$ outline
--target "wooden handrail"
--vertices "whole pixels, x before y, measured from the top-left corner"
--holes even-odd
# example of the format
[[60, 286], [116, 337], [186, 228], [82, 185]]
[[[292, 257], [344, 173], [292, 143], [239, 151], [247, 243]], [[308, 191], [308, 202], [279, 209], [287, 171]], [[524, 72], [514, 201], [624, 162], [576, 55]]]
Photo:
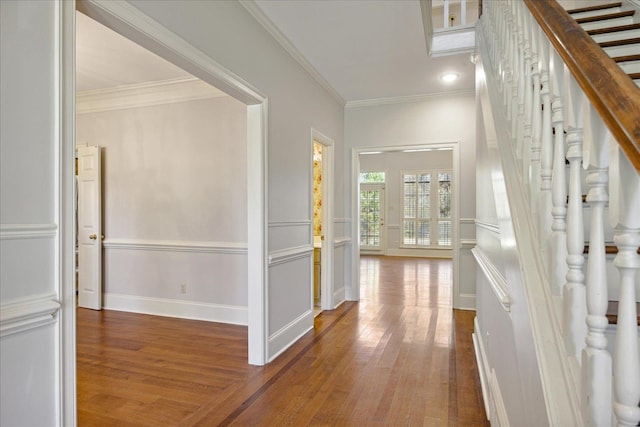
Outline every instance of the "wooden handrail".
[[545, 33], [592, 104], [636, 169], [640, 174], [640, 90], [616, 63], [607, 55], [560, 5], [556, 0], [523, 0]]

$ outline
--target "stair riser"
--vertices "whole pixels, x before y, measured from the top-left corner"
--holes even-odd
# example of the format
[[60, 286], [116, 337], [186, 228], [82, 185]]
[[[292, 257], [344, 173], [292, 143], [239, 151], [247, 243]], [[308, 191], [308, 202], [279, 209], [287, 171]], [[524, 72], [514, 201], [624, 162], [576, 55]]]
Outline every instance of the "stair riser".
[[[591, 209], [588, 203], [584, 203], [583, 211], [584, 231], [584, 235], [585, 241], [590, 241], [590, 229], [591, 213]], [[605, 207], [604, 212], [604, 238], [605, 242], [613, 242], [614, 232], [608, 221], [609, 211], [608, 207]]]
[[597, 43], [610, 41], [614, 41], [640, 37], [640, 29], [635, 29], [633, 30], [629, 30], [610, 33], [593, 35], [592, 37]]
[[616, 26], [629, 25], [634, 23], [633, 17], [622, 17], [624, 18], [609, 19], [607, 20], [583, 23], [579, 25], [586, 31], [590, 30], [595, 29], [607, 28]]

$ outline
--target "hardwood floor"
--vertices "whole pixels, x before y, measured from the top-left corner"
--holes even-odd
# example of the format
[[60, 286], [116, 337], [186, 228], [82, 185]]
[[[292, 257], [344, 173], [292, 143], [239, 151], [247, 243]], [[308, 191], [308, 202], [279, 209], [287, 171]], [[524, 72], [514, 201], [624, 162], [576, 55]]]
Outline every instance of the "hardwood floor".
[[335, 311], [325, 311], [315, 319], [316, 327], [273, 362], [265, 367], [248, 366], [246, 362], [247, 346], [245, 327], [110, 311], [77, 310], [77, 354], [78, 420], [80, 426], [279, 426], [283, 425], [352, 426], [487, 426], [471, 339], [474, 312], [451, 311], [451, 261], [404, 258], [361, 257], [361, 302], [346, 302]]

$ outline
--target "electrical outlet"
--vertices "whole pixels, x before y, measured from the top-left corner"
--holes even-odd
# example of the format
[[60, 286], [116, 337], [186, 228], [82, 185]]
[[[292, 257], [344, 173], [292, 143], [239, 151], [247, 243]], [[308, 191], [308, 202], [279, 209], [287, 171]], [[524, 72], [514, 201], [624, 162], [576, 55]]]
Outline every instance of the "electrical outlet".
[[186, 294], [187, 292], [187, 285], [185, 284], [181, 284], [180, 286], [180, 290], [181, 294]]

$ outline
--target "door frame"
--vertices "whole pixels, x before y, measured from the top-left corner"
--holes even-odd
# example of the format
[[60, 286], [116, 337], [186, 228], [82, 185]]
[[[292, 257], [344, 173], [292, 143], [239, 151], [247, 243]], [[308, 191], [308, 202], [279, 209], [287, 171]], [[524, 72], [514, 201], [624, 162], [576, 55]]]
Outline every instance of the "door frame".
[[460, 219], [460, 193], [458, 184], [460, 180], [460, 145], [458, 141], [451, 142], [427, 143], [418, 143], [414, 145], [378, 146], [354, 147], [351, 151], [351, 210], [354, 223], [351, 232], [352, 250], [350, 264], [352, 280], [346, 290], [348, 300], [356, 301], [360, 300], [360, 243], [359, 239], [360, 231], [360, 185], [359, 181], [360, 169], [360, 162], [359, 155], [364, 152], [396, 152], [406, 150], [446, 149], [452, 149], [452, 251], [453, 273], [453, 308], [458, 308], [460, 304], [460, 287], [459, 283], [460, 255], [459, 225]]
[[[333, 273], [334, 269], [334, 246], [335, 242], [334, 231], [334, 209], [333, 205], [334, 195], [334, 140], [313, 128], [312, 127], [311, 132], [311, 154], [313, 157], [313, 145], [314, 141], [323, 146], [322, 163], [322, 171], [323, 175], [322, 186], [323, 203], [322, 208], [322, 225], [323, 233], [325, 238], [322, 244], [321, 251], [321, 280], [320, 286], [321, 294], [320, 301], [322, 310], [332, 310], [335, 306]], [[310, 233], [310, 240], [313, 244], [313, 162], [311, 158], [310, 167], [311, 184], [310, 201], [310, 216], [311, 220]], [[310, 288], [313, 290], [313, 281]], [[311, 300], [313, 305], [313, 297]]]
[[[386, 210], [386, 182], [382, 183], [359, 183], [358, 196], [360, 201], [360, 194], [363, 186], [379, 189], [381, 193], [382, 207], [380, 214], [381, 215], [383, 224], [380, 225], [380, 242], [379, 249], [360, 249], [366, 253], [382, 255], [386, 255]], [[358, 212], [358, 224], [360, 224], [360, 209]], [[358, 234], [358, 245], [360, 241], [360, 234]], [[358, 203], [358, 208], [361, 209], [360, 202]]]
[[61, 345], [59, 360], [61, 371], [59, 386], [61, 397], [60, 408], [64, 425], [76, 425], [76, 398], [75, 288], [74, 271], [75, 258], [74, 231], [75, 224], [74, 179], [73, 169], [75, 150], [75, 14], [77, 10], [233, 97], [247, 105], [248, 256], [248, 364], [263, 365], [268, 362], [267, 247], [267, 131], [268, 99], [255, 88], [177, 35], [128, 3], [104, 0], [58, 1], [59, 26], [56, 42], [60, 57], [56, 90], [60, 100], [56, 118], [59, 125], [59, 135], [56, 150], [58, 169], [57, 200], [60, 237], [56, 250], [57, 255], [60, 299], [62, 303], [60, 327]]

